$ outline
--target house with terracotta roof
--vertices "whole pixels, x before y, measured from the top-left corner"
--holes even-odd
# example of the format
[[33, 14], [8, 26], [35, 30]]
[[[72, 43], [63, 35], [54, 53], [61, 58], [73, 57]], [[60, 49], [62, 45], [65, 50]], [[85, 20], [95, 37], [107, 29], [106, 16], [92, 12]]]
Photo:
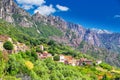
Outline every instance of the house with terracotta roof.
[[65, 60], [65, 62], [64, 63], [69, 65], [76, 66], [76, 60], [74, 59], [70, 60]]
[[42, 52], [44, 53], [37, 53], [38, 57], [38, 58], [42, 59], [51, 58], [49, 57], [53, 58], [52, 54], [51, 54], [46, 51]]
[[93, 61], [91, 60], [89, 60], [85, 58], [79, 58], [81, 59], [77, 60], [77, 65], [80, 66], [85, 64], [86, 65], [92, 65], [93, 63]]
[[69, 65], [75, 66], [76, 64], [76, 60], [71, 56], [60, 55], [60, 59], [59, 62], [62, 62]]
[[17, 53], [21, 51], [26, 52], [24, 51], [29, 50], [29, 46], [28, 48], [25, 44], [17, 42], [17, 43], [12, 45], [14, 45], [14, 49], [13, 52], [16, 53]]

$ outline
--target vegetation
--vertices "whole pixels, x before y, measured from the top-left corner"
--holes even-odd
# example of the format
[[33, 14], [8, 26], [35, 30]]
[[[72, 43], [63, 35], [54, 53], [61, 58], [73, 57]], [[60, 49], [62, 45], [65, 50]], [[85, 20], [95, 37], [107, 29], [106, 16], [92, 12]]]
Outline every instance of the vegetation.
[[[47, 43], [45, 41], [49, 40], [44, 38], [47, 38], [51, 36], [61, 36], [63, 35], [61, 31], [58, 29], [52, 26], [50, 26], [42, 24], [40, 24], [40, 22], [38, 27], [33, 27], [27, 28], [23, 27], [16, 25], [18, 26], [11, 25], [13, 24], [8, 23], [3, 20], [0, 19], [0, 34], [2, 34], [10, 36], [14, 41], [18, 41], [22, 43], [24, 43], [30, 46], [30, 45], [34, 46], [38, 45], [42, 42], [43, 42]], [[39, 34], [36, 30], [38, 29], [40, 32]], [[16, 16], [18, 15], [13, 15]]]
[[54, 61], [59, 61], [60, 60], [60, 56], [56, 55], [55, 57], [54, 55]]
[[37, 28], [40, 32], [40, 35], [47, 38], [51, 36], [62, 36], [63, 34], [59, 29], [53, 26], [47, 25], [45, 25], [41, 23], [35, 23], [37, 24]]
[[3, 47], [7, 50], [13, 50], [13, 45], [10, 41], [6, 41], [3, 45]]
[[51, 58], [43, 59], [44, 60], [38, 59], [36, 60], [34, 56], [31, 55], [31, 52], [27, 53], [29, 52], [18, 52], [20, 53], [16, 54], [9, 55], [9, 59], [5, 64], [4, 60], [0, 61], [1, 65], [0, 70], [0, 78], [4, 80], [11, 79], [17, 80], [21, 80], [21, 78], [24, 78], [26, 76], [32, 79], [33, 80], [75, 80], [73, 79], [80, 80], [84, 80], [82, 79], [89, 80], [97, 80], [100, 75], [104, 77], [102, 77], [103, 79], [101, 80], [106, 80], [106, 79], [108, 80], [113, 79], [117, 78], [116, 79], [120, 77], [117, 73], [110, 73], [109, 71], [105, 72], [103, 71], [97, 70], [95, 66], [77, 66], [65, 65], [62, 63], [54, 62]]
[[28, 61], [25, 62], [26, 67], [30, 70], [34, 69], [32, 68], [34, 67], [32, 62]]
[[103, 63], [99, 65], [104, 69], [111, 70], [112, 70], [112, 66], [109, 65], [105, 63]]

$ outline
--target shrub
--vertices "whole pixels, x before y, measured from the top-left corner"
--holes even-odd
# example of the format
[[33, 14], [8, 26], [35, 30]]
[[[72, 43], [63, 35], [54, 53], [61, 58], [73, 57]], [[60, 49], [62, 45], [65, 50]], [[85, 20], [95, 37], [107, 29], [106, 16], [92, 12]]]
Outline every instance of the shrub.
[[34, 67], [33, 63], [29, 61], [26, 61], [25, 63], [26, 67], [30, 70], [32, 70]]
[[13, 50], [13, 45], [10, 41], [6, 41], [3, 45], [3, 47], [7, 50]]
[[101, 63], [100, 66], [105, 69], [110, 70], [108, 71], [112, 70], [112, 66], [110, 66], [110, 65], [105, 63]]
[[60, 60], [60, 56], [56, 55], [58, 56], [54, 56], [54, 61], [59, 61]]

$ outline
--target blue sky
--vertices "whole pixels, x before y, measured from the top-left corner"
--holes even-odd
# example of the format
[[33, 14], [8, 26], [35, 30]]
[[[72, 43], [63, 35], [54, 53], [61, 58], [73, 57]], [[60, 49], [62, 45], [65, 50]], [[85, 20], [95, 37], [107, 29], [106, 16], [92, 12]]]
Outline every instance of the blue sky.
[[86, 28], [92, 28], [105, 29], [114, 32], [120, 32], [120, 0], [16, 0], [19, 5], [20, 6], [28, 11], [32, 14], [36, 13], [34, 12], [39, 12], [43, 15], [48, 15], [53, 14], [51, 15], [59, 16], [68, 21], [71, 22], [77, 23], [84, 26]]

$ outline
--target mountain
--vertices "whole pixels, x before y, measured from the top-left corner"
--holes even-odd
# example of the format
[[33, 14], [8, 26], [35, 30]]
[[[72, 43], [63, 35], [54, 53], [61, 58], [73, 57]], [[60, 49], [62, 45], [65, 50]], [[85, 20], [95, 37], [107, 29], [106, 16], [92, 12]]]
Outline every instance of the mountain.
[[95, 32], [95, 33], [102, 34], [111, 34], [113, 33], [107, 30], [100, 29], [92, 28], [91, 30]]
[[[81, 25], [69, 22], [66, 21], [58, 16], [48, 15], [50, 16], [44, 16], [38, 13], [32, 15], [32, 16], [27, 12], [23, 9], [19, 7], [18, 6], [13, 0], [1, 0], [0, 3], [0, 18], [3, 19], [8, 22], [18, 27], [18, 29], [22, 29], [25, 28], [25, 30], [24, 31], [34, 37], [40, 37], [40, 36], [55, 40], [56, 41], [64, 44], [69, 45], [77, 49], [78, 49], [84, 53], [87, 53], [97, 58], [100, 56], [102, 57], [99, 57], [105, 60], [105, 61], [111, 63], [109, 64], [120, 66], [120, 63], [117, 57], [120, 53], [120, 33], [113, 33], [106, 30], [88, 29], [86, 29], [82, 26]], [[110, 59], [112, 55], [116, 55], [113, 57], [116, 59]], [[28, 31], [29, 30], [31, 31]]]
[[[94, 46], [101, 47], [99, 48], [104, 48], [108, 49], [112, 51], [116, 51], [116, 53], [119, 53], [119, 47], [120, 41], [119, 43], [120, 34], [118, 33], [113, 33], [106, 30], [94, 29], [86, 29], [82, 26], [78, 24], [73, 24], [75, 23], [68, 22], [59, 17], [53, 16], [52, 15], [48, 16], [42, 16], [41, 14], [37, 13], [32, 16], [32, 20], [36, 21], [34, 22], [42, 23], [54, 26], [56, 27], [62, 31], [64, 35], [63, 34], [63, 38], [60, 38], [56, 39], [57, 38], [51, 38], [57, 41], [59, 40], [57, 39], [60, 39], [63, 41], [62, 39], [64, 39], [66, 40], [63, 42], [67, 43], [72, 46], [77, 47], [79, 46], [82, 41], [86, 41], [85, 42], [93, 45]], [[106, 42], [108, 43], [105, 43]]]

